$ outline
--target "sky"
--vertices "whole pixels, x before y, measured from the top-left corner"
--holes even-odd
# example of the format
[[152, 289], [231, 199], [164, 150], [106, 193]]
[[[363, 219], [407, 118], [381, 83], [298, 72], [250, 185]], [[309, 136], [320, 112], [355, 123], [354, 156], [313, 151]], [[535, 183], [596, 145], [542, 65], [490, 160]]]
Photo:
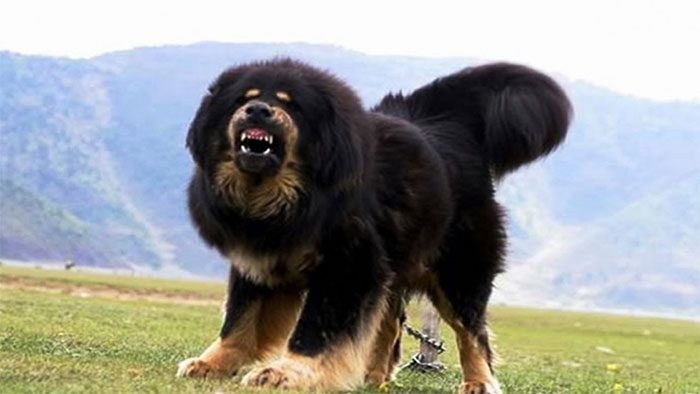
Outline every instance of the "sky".
[[135, 47], [193, 43], [203, 41], [236, 42], [301, 42], [331, 44], [370, 54], [393, 54], [438, 57], [470, 57], [486, 61], [503, 60], [518, 62], [573, 79], [581, 79], [628, 95], [659, 100], [684, 100], [700, 103], [700, 22], [700, 0], [610, 0], [560, 1], [540, 0], [516, 1], [446, 1], [442, 0], [400, 1], [361, 0], [337, 2], [309, 0], [183, 1], [141, 0], [101, 1], [65, 0], [57, 1], [17, 0], [4, 2], [0, 15], [0, 49], [21, 53], [82, 58]]

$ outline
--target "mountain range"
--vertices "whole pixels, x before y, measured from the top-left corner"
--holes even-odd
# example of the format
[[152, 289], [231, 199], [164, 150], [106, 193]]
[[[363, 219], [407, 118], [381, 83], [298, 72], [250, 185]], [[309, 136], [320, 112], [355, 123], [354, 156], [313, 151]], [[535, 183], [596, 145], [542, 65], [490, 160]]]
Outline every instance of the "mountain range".
[[[331, 46], [300, 44], [241, 44], [203, 43], [186, 46], [152, 47], [111, 53], [88, 59], [51, 58], [0, 52], [0, 258], [23, 260], [71, 260], [81, 265], [216, 276], [225, 272], [226, 263], [198, 239], [187, 217], [184, 191], [193, 165], [184, 145], [186, 130], [202, 95], [213, 78], [226, 67], [248, 61], [280, 56], [292, 56], [332, 71], [355, 88], [368, 108], [389, 91], [409, 91], [437, 77], [480, 62], [475, 59], [372, 56]], [[565, 144], [550, 156], [515, 173], [497, 185], [498, 197], [508, 211], [509, 249], [508, 272], [499, 278], [494, 298], [499, 302], [552, 307], [612, 309], [700, 317], [700, 103], [658, 102], [625, 96], [597, 86], [555, 75], [569, 93], [575, 108], [575, 119]]]

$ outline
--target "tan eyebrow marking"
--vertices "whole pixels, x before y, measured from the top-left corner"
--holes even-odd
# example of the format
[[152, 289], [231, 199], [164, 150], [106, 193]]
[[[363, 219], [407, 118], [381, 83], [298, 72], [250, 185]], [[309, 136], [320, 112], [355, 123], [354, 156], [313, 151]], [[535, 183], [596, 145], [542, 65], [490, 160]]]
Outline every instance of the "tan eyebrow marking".
[[287, 103], [291, 101], [291, 97], [290, 96], [287, 92], [283, 91], [278, 91], [277, 93], [276, 91], [276, 96], [280, 101], [285, 102]]
[[246, 91], [244, 97], [247, 98], [254, 98], [260, 96], [260, 90], [258, 89], [250, 89]]

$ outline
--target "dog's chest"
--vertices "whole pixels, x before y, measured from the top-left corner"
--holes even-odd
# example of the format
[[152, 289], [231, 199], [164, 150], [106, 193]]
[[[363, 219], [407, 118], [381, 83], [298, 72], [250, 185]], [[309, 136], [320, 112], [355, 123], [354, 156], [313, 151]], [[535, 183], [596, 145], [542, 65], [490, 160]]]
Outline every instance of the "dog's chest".
[[253, 253], [243, 250], [235, 249], [227, 254], [231, 264], [238, 270], [241, 275], [256, 283], [272, 287], [278, 285], [303, 281], [308, 273], [319, 263], [321, 256], [312, 248], [300, 248], [292, 252], [267, 254], [261, 253]]

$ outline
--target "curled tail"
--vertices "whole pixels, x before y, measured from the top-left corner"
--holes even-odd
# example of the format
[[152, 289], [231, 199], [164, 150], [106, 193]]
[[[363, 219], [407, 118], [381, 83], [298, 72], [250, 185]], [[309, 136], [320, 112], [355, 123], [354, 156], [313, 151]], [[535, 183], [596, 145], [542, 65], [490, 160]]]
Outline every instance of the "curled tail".
[[402, 115], [414, 122], [447, 121], [456, 122], [474, 134], [482, 146], [496, 177], [501, 177], [521, 166], [549, 153], [564, 140], [572, 115], [572, 106], [562, 88], [550, 77], [525, 66], [503, 63], [494, 63], [465, 69], [434, 81], [418, 89], [406, 97], [388, 95], [379, 106], [397, 109], [398, 101], [403, 101]]

